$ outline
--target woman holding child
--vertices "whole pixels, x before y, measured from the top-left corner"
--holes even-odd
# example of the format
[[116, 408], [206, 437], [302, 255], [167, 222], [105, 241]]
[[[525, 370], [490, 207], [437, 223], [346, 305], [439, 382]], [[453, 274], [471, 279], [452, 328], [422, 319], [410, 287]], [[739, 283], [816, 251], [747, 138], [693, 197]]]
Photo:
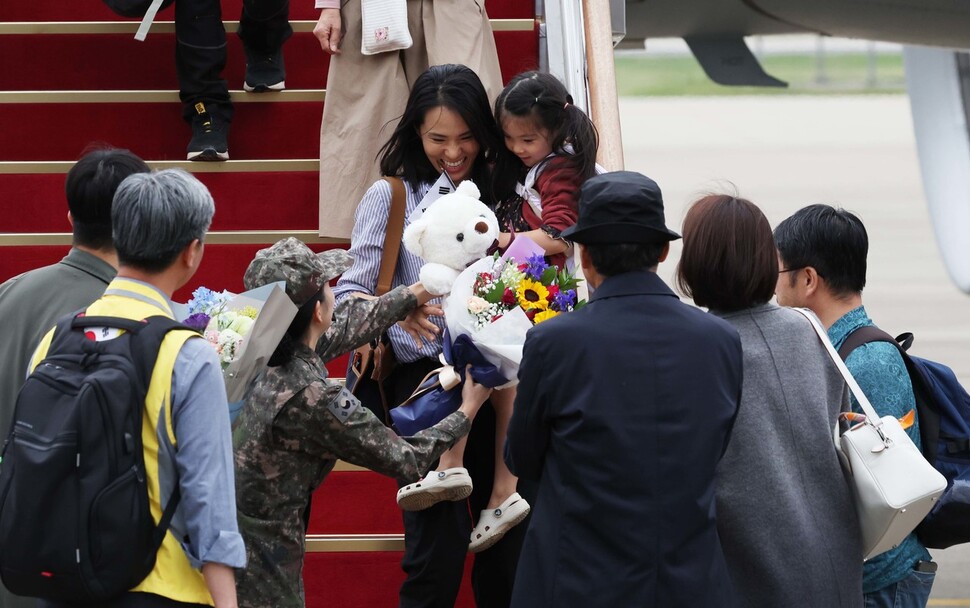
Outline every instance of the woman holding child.
[[[486, 92], [477, 74], [463, 65], [432, 66], [415, 81], [399, 124], [380, 154], [381, 175], [402, 180], [405, 197], [405, 224], [428, 195], [438, 193], [437, 184], [446, 187], [470, 178], [479, 187], [485, 204], [492, 202], [489, 168], [503, 143], [491, 112]], [[405, 554], [401, 564], [408, 577], [400, 589], [400, 607], [454, 605], [460, 585], [472, 526], [465, 497], [480, 509], [488, 500], [488, 483], [492, 476], [494, 435], [492, 408], [482, 410], [472, 430], [464, 463], [480, 483], [474, 487], [467, 469], [460, 463], [434, 476], [441, 501], [426, 509], [405, 513]], [[428, 373], [439, 367], [443, 324], [441, 307], [434, 303], [423, 306], [387, 333], [398, 363], [383, 385], [390, 405], [405, 401]], [[392, 186], [386, 178], [372, 184], [357, 208], [349, 253], [355, 260], [354, 266], [344, 274], [335, 289], [339, 301], [357, 294], [369, 297], [375, 294], [392, 201]], [[521, 538], [518, 534], [476, 559], [472, 575], [477, 604], [481, 606], [504, 606], [508, 604]], [[401, 247], [391, 287], [415, 283], [424, 261]]]
[[[581, 184], [596, 174], [597, 132], [588, 116], [576, 106], [562, 83], [553, 75], [532, 71], [520, 74], [512, 79], [495, 101], [495, 119], [502, 132], [505, 144], [499, 152], [492, 176], [493, 193], [497, 201], [496, 214], [502, 230], [499, 241], [501, 249], [508, 248], [516, 237], [527, 237], [537, 244], [551, 264], [563, 268], [572, 245], [561, 237], [562, 232], [576, 223], [578, 212], [578, 197]], [[496, 390], [491, 398], [496, 417], [494, 472], [491, 495], [471, 534], [469, 550], [476, 553], [488, 549], [528, 516], [531, 505], [517, 493], [518, 480], [503, 462], [507, 426], [511, 418], [516, 392], [514, 387]], [[435, 476], [462, 466], [464, 444], [460, 443], [443, 455], [437, 470], [430, 478], [401, 489], [397, 500], [404, 509], [426, 505], [429, 484]]]

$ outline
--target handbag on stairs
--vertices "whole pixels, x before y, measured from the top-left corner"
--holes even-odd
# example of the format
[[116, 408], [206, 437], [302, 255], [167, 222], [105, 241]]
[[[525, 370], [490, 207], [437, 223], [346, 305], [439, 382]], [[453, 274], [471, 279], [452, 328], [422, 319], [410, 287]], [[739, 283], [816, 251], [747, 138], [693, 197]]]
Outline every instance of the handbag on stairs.
[[880, 418], [832, 345], [827, 334], [813, 313], [804, 309], [794, 308], [810, 321], [832, 360], [841, 373], [864, 413], [864, 420], [841, 433], [838, 422], [835, 427], [835, 445], [853, 492], [863, 540], [863, 559], [869, 559], [895, 547], [909, 535], [930, 511], [947, 486], [946, 478], [927, 461], [895, 417], [887, 416]]
[[[345, 380], [346, 387], [360, 402], [388, 425], [391, 423], [389, 412], [394, 403], [389, 405], [383, 384], [395, 367], [397, 362], [389, 339], [385, 331], [378, 339], [358, 348], [351, 354]], [[392, 192], [388, 221], [385, 234], [375, 296], [380, 296], [390, 291], [398, 260], [403, 235], [406, 201], [406, 193], [403, 181], [396, 177], [386, 177]]]

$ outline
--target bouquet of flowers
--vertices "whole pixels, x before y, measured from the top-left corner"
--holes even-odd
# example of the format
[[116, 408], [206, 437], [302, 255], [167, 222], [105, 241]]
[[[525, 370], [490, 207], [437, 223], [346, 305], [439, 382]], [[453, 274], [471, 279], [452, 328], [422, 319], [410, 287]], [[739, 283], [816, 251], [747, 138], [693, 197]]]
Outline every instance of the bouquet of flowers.
[[493, 388], [507, 388], [515, 385], [526, 333], [533, 325], [581, 307], [586, 303], [576, 295], [580, 280], [568, 271], [547, 264], [541, 247], [526, 237], [518, 237], [503, 256], [490, 256], [475, 262], [460, 274], [443, 304], [447, 329], [444, 338], [443, 367], [435, 374], [431, 374], [404, 404], [391, 410], [391, 416], [400, 434], [409, 435], [435, 424], [460, 406], [460, 391], [456, 388], [462, 379], [466, 365], [472, 365], [470, 372], [477, 382]]
[[543, 249], [528, 237], [518, 237], [502, 257], [494, 256], [476, 262], [460, 275], [444, 305], [446, 323], [453, 338], [466, 334], [488, 360], [496, 366], [509, 381], [505, 386], [515, 385], [526, 332], [533, 325], [582, 307], [586, 302], [577, 296], [580, 279], [566, 269], [561, 269], [546, 263]]
[[472, 294], [467, 301], [467, 310], [475, 317], [475, 328], [480, 331], [517, 307], [521, 308], [531, 323], [536, 324], [582, 306], [586, 302], [577, 300], [578, 279], [567, 271], [547, 264], [542, 254], [532, 254], [524, 263], [517, 263], [513, 258], [497, 259], [493, 265], [492, 270], [478, 273], [472, 286]]
[[183, 323], [199, 331], [213, 347], [218, 354], [226, 384], [228, 400], [232, 403], [241, 401], [251, 381], [262, 371], [297, 312], [297, 308], [286, 294], [284, 282], [276, 282], [236, 295], [225, 291], [217, 292], [205, 287], [200, 287], [193, 292], [192, 299], [187, 303]]

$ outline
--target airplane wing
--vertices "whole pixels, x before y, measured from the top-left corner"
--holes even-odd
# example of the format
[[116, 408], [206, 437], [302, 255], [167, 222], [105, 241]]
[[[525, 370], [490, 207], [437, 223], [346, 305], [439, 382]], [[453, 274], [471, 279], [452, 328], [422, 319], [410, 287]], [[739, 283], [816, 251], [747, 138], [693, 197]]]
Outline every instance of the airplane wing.
[[743, 40], [744, 36], [792, 33], [810, 33], [924, 46], [907, 46], [903, 55], [925, 194], [940, 251], [952, 280], [962, 290], [970, 294], [970, 113], [970, 55], [952, 49], [970, 49], [970, 3], [945, 0], [767, 0], [626, 0], [626, 36], [623, 45], [630, 46], [651, 37], [683, 37], [710, 79], [725, 85], [785, 86], [763, 71]]
[[967, 127], [970, 108], [970, 54], [950, 50], [921, 47], [905, 47], [904, 62], [924, 190], [939, 249], [952, 280], [963, 291], [970, 293], [970, 132]]

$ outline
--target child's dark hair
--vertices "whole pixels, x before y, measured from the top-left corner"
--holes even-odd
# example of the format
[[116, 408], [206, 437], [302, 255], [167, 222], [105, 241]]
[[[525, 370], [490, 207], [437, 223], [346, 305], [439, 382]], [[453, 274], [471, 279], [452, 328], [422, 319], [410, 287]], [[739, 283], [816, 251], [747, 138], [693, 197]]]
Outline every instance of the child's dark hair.
[[433, 182], [439, 177], [441, 170], [428, 161], [422, 143], [420, 128], [428, 111], [440, 107], [446, 107], [461, 116], [481, 148], [469, 176], [479, 188], [484, 202], [491, 201], [489, 166], [503, 146], [500, 132], [494, 121], [485, 88], [477, 74], [465, 65], [447, 64], [431, 67], [419, 76], [412, 87], [404, 112], [396, 129], [379, 153], [380, 172], [385, 176], [400, 176], [415, 189], [422, 183]]
[[322, 288], [299, 308], [295, 316], [269, 360], [267, 366], [274, 367], [284, 365], [292, 359], [297, 345], [309, 326], [316, 304], [324, 300], [324, 288]]
[[[598, 142], [598, 136], [594, 125], [585, 113], [573, 104], [573, 100], [562, 83], [554, 75], [533, 71], [522, 73], [513, 78], [498, 97], [495, 104], [495, 118], [501, 130], [503, 118], [530, 118], [537, 127], [548, 131], [550, 135], [550, 145], [554, 153], [561, 154], [566, 159], [567, 165], [577, 172], [583, 180], [594, 176]], [[504, 200], [515, 191], [515, 184], [524, 177], [525, 169], [520, 159], [510, 152], [503, 145], [493, 172], [493, 193], [497, 200]], [[561, 153], [567, 144], [572, 148], [572, 154]]]

